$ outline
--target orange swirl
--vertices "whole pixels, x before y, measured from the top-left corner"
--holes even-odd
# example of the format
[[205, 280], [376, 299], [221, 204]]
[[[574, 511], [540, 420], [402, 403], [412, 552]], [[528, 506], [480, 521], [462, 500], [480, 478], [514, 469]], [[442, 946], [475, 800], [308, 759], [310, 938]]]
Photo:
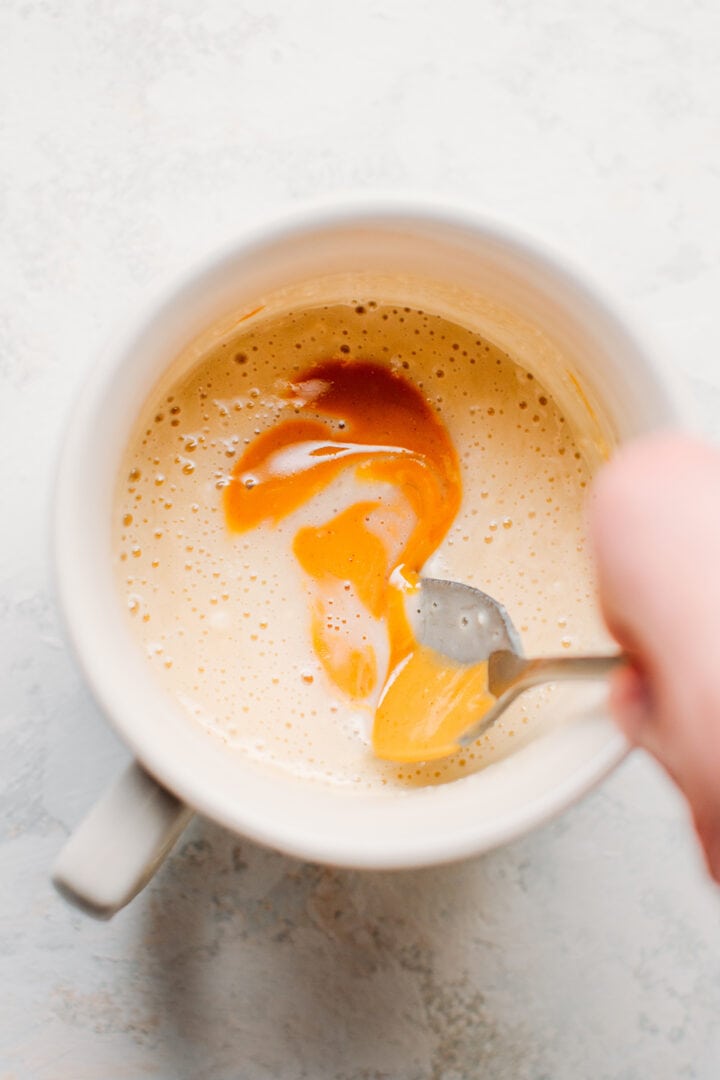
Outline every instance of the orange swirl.
[[462, 500], [459, 461], [445, 426], [416, 387], [379, 363], [331, 359], [307, 370], [289, 388], [287, 396], [305, 416], [282, 422], [257, 437], [237, 463], [223, 498], [228, 527], [243, 533], [265, 522], [277, 523], [307, 503], [345, 470], [352, 469], [357, 480], [381, 482], [394, 489], [390, 498], [357, 501], [321, 525], [299, 528], [293, 543], [293, 552], [314, 586], [311, 619], [313, 647], [330, 680], [351, 698], [364, 700], [377, 686], [377, 665], [373, 647], [349, 633], [338, 612], [349, 595], [368, 615], [386, 622], [391, 654], [383, 685], [389, 685], [397, 668], [413, 651], [414, 641], [405, 616], [403, 595], [447, 533]]

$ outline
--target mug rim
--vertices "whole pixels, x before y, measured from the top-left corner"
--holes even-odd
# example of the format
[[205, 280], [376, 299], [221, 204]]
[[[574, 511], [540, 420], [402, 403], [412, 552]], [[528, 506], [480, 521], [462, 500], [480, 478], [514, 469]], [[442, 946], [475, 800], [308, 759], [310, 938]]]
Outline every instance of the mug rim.
[[[459, 204], [395, 196], [366, 196], [356, 199], [329, 200], [293, 208], [293, 212], [238, 232], [237, 236], [151, 288], [116, 344], [106, 350], [91, 372], [70, 417], [56, 475], [53, 518], [54, 580], [62, 619], [75, 656], [85, 679], [110, 723], [150, 773], [194, 808], [242, 835], [298, 857], [362, 868], [401, 868], [449, 862], [506, 843], [555, 816], [600, 782], [627, 754], [628, 744], [608, 719], [608, 740], [600, 753], [575, 770], [569, 780], [484, 827], [463, 828], [437, 842], [414, 843], [400, 851], [376, 850], [373, 844], [359, 844], [349, 853], [342, 844], [287, 829], [282, 836], [258, 815], [243, 814], [174, 762], [172, 748], [158, 749], [139, 735], [89, 653], [83, 612], [68, 586], [68, 561], [79, 556], [71, 542], [72, 530], [67, 511], [76, 482], [77, 454], [82, 451], [82, 432], [94, 413], [102, 391], [135, 338], [168, 315], [169, 308], [185, 294], [202, 288], [205, 281], [233, 261], [294, 237], [349, 225], [383, 222], [409, 226], [434, 224], [464, 229], [475, 238], [489, 240], [542, 268], [568, 295], [588, 304], [621, 332], [645, 364], [646, 372], [663, 396], [670, 419], [682, 423], [682, 411], [671, 389], [672, 379], [659, 360], [644, 349], [626, 315], [605, 300], [603, 290], [556, 252], [512, 226]], [[134, 417], [127, 419], [128, 435]]]

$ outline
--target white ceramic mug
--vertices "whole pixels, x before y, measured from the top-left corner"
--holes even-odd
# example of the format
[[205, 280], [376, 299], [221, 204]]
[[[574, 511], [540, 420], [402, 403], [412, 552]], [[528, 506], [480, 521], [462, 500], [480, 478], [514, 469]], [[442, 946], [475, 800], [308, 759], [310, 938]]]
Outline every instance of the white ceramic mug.
[[564, 408], [582, 402], [581, 428], [597, 421], [596, 435], [610, 443], [683, 420], [675, 388], [618, 317], [570, 269], [511, 230], [462, 211], [407, 202], [376, 202], [304, 212], [277, 225], [257, 229], [156, 295], [116, 337], [95, 367], [72, 419], [59, 469], [55, 523], [55, 547], [59, 596], [72, 642], [96, 698], [137, 759], [70, 838], [54, 866], [54, 882], [65, 895], [99, 917], [109, 917], [141, 889], [195, 810], [252, 839], [306, 859], [361, 868], [401, 868], [443, 862], [487, 850], [530, 829], [569, 804], [607, 773], [624, 756], [625, 743], [601, 710], [585, 710], [570, 723], [560, 724], [503, 760], [463, 780], [434, 788], [384, 795], [339, 793], [321, 786], [266, 773], [228, 753], [193, 722], [161, 688], [131, 632], [117, 593], [112, 569], [111, 510], [120, 461], [136, 417], [158, 379], [193, 338], [232, 311], [251, 308], [278, 289], [337, 273], [387, 274], [401, 283], [425, 279], [437, 312], [473, 319], [473, 327], [528, 367], [540, 370]]

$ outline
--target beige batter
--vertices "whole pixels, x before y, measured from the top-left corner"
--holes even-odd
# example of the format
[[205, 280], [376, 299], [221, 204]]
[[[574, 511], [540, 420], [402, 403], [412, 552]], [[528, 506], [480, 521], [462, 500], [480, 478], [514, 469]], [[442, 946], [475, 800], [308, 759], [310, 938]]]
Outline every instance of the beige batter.
[[[345, 474], [308, 505], [281, 522], [238, 535], [227, 528], [221, 496], [236, 459], [256, 436], [293, 412], [286, 388], [298, 372], [330, 357], [372, 360], [388, 365], [416, 384], [447, 426], [462, 463], [463, 502], [451, 530], [425, 567], [425, 574], [480, 586], [509, 609], [529, 654], [599, 649], [607, 642], [593, 601], [592, 573], [582, 527], [583, 498], [591, 475], [570, 427], [539, 380], [475, 334], [433, 314], [360, 297], [350, 303], [318, 307], [271, 318], [258, 311], [147, 406], [127, 452], [118, 487], [114, 522], [119, 586], [137, 637], [161, 681], [194, 721], [264, 767], [282, 769], [319, 782], [362, 789], [446, 782], [461, 777], [517, 747], [552, 714], [553, 692], [549, 687], [528, 693], [474, 748], [426, 765], [400, 766], [374, 759], [369, 745], [374, 702], [352, 703], [328, 682], [310, 641], [307, 585], [291, 549], [299, 525], [319, 523], [359, 498], [382, 497], [384, 492]], [[381, 665], [388, 658], [384, 627], [368, 617], [356, 630], [372, 641]]]

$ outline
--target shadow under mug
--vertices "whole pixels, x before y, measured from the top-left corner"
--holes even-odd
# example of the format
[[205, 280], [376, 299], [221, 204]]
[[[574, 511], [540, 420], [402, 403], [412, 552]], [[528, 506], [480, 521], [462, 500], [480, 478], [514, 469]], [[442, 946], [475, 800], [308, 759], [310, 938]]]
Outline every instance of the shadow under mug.
[[541, 378], [591, 448], [610, 447], [650, 430], [683, 422], [683, 411], [666, 371], [639, 345], [629, 327], [575, 271], [506, 226], [485, 220], [469, 211], [402, 201], [376, 201], [301, 211], [282, 222], [258, 228], [155, 294], [113, 340], [92, 370], [69, 426], [57, 480], [54, 533], [58, 595], [69, 635], [89, 686], [109, 719], [137, 759], [101, 799], [62, 849], [52, 875], [62, 894], [96, 916], [110, 917], [146, 883], [195, 810], [254, 840], [305, 859], [358, 868], [405, 868], [445, 862], [478, 853], [518, 836], [569, 805], [618, 763], [627, 747], [600, 706], [582, 708], [570, 723], [560, 723], [512, 754], [465, 779], [436, 788], [383, 793], [350, 793], [263, 771], [228, 750], [193, 723], [160, 686], [131, 632], [114, 580], [111, 535], [112, 504], [121, 460], [134, 423], [153, 388], [187, 346], [220, 320], [231, 326], [233, 318], [285, 289], [300, 289], [352, 274], [382, 281], [401, 299], [425, 290], [427, 308], [471, 327]]

